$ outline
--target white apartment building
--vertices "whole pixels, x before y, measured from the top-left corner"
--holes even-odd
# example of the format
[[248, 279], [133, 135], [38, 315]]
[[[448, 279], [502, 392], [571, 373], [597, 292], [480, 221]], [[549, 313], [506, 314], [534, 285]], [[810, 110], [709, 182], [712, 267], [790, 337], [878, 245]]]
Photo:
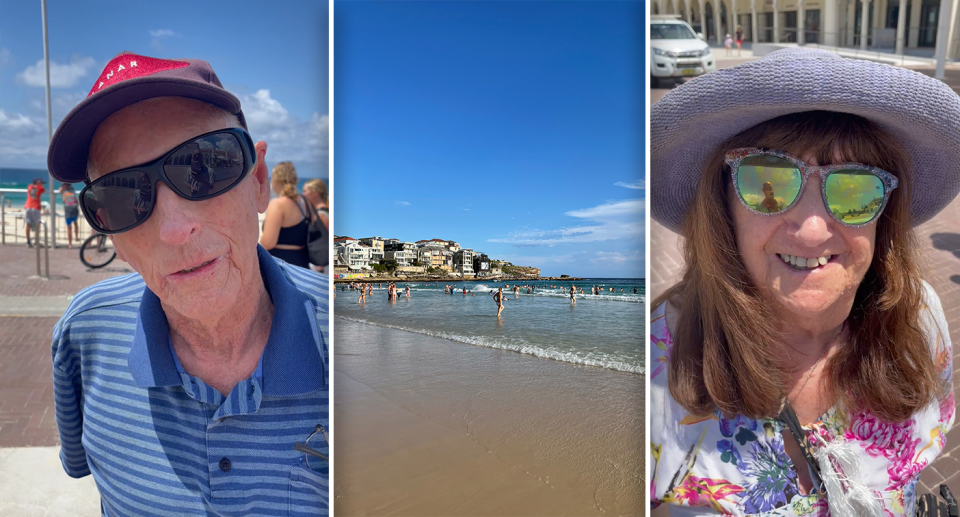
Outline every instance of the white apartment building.
[[374, 236], [376, 237], [361, 238], [359, 242], [370, 247], [370, 254], [371, 252], [370, 261], [372, 263], [381, 263], [384, 259], [384, 239], [378, 236]]
[[474, 275], [473, 264], [473, 259], [475, 254], [472, 249], [459, 249], [454, 255], [454, 267], [456, 272], [465, 276], [470, 275]]
[[335, 265], [344, 265], [353, 270], [361, 270], [370, 269], [370, 247], [353, 241], [355, 242], [335, 243]]

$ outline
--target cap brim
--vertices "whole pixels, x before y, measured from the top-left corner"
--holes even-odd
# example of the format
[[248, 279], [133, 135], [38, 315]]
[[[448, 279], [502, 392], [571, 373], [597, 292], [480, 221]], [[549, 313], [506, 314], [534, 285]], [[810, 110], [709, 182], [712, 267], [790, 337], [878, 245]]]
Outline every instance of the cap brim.
[[[241, 114], [240, 99], [221, 88], [194, 80], [157, 76], [144, 76], [119, 83], [88, 97], [72, 109], [63, 120], [52, 137], [48, 153], [48, 169], [53, 177], [63, 182], [81, 182], [85, 180], [89, 148], [94, 133], [99, 125], [112, 114], [125, 107], [150, 98], [169, 96], [191, 98], [212, 104], [235, 114]], [[242, 124], [246, 127], [245, 121], [240, 117]]]

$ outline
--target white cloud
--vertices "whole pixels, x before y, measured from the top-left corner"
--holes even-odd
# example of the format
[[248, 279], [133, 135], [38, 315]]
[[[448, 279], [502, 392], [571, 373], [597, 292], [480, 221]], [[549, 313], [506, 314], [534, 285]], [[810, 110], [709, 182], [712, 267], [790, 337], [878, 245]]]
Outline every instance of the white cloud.
[[271, 97], [269, 89], [261, 89], [252, 94], [241, 96], [242, 108], [254, 141], [263, 140], [268, 144], [268, 158], [271, 162], [288, 161], [293, 162], [302, 176], [313, 177], [328, 177], [327, 167], [329, 152], [329, 116], [314, 112], [308, 120], [303, 120], [291, 114], [278, 100]]
[[[42, 90], [31, 89], [28, 93], [29, 97], [22, 105], [19, 111], [0, 111], [0, 165], [7, 167], [45, 168], [48, 142], [46, 120], [46, 107], [45, 96]], [[85, 97], [86, 92], [69, 90], [65, 91], [54, 90], [51, 96], [53, 107], [53, 124], [55, 128], [66, 113]]]
[[[76, 85], [78, 81], [86, 76], [91, 68], [95, 67], [96, 61], [91, 57], [74, 57], [69, 64], [58, 63], [54, 61], [50, 61], [50, 82], [51, 88], [70, 88]], [[44, 62], [41, 58], [36, 64], [29, 66], [15, 76], [18, 83], [33, 87], [45, 87], [46, 83]]]
[[46, 162], [42, 160], [46, 156], [47, 146], [46, 121], [37, 117], [30, 117], [20, 113], [8, 113], [0, 108], [0, 132], [3, 136], [0, 140], [0, 162], [6, 166], [16, 166], [37, 167]]
[[394, 203], [400, 206], [410, 206], [411, 204], [410, 202], [404, 201], [397, 201]]
[[149, 33], [152, 37], [157, 38], [175, 36], [180, 36], [173, 31], [169, 29], [154, 29], [149, 31]]
[[558, 244], [592, 242], [628, 238], [642, 239], [644, 228], [644, 204], [642, 198], [608, 203], [589, 208], [567, 211], [565, 215], [580, 219], [584, 223], [593, 223], [551, 230], [527, 229], [511, 233], [506, 238], [488, 239], [488, 242], [507, 243], [526, 246], [552, 246]]
[[613, 185], [631, 189], [643, 190], [645, 187], [643, 180], [639, 180], [634, 183], [617, 182]]
[[149, 31], [149, 33], [153, 39], [151, 41], [151, 46], [158, 50], [163, 50], [164, 48], [162, 41], [163, 38], [175, 37], [179, 37], [181, 35], [169, 29], [154, 29]]

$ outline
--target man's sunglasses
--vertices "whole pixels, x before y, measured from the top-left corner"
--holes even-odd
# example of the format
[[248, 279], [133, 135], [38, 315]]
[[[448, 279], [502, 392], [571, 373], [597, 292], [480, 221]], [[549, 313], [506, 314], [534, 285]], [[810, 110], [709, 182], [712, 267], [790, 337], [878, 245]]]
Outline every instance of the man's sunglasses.
[[240, 183], [253, 169], [256, 163], [256, 155], [252, 139], [246, 131], [240, 128], [230, 128], [201, 135], [181, 144], [158, 159], [148, 163], [109, 173], [89, 183], [80, 193], [79, 203], [86, 219], [96, 231], [106, 234], [122, 233], [142, 224], [153, 212], [156, 205], [156, 183], [162, 181], [181, 198], [193, 201], [205, 200], [225, 193]]
[[797, 158], [779, 151], [755, 148], [733, 149], [725, 154], [725, 163], [730, 169], [739, 200], [748, 210], [761, 215], [779, 215], [793, 207], [799, 198], [810, 175], [816, 173], [820, 174], [822, 197], [827, 210], [836, 221], [848, 227], [861, 227], [874, 221], [882, 212], [892, 192], [898, 185], [898, 179], [890, 173], [875, 167], [856, 163], [850, 163], [821, 166], [812, 166]]

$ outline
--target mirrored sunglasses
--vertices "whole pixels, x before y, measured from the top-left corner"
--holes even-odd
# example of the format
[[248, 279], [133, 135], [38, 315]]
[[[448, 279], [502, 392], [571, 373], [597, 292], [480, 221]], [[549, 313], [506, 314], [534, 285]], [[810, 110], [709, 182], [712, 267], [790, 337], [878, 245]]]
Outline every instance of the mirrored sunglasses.
[[748, 210], [761, 215], [779, 215], [793, 207], [798, 200], [810, 175], [816, 173], [820, 175], [822, 198], [828, 213], [840, 224], [851, 227], [861, 227], [874, 221], [882, 212], [898, 182], [894, 175], [879, 168], [857, 163], [849, 163], [820, 166], [812, 166], [797, 158], [780, 151], [756, 148], [733, 149], [725, 154], [725, 163], [730, 169], [739, 200]]

